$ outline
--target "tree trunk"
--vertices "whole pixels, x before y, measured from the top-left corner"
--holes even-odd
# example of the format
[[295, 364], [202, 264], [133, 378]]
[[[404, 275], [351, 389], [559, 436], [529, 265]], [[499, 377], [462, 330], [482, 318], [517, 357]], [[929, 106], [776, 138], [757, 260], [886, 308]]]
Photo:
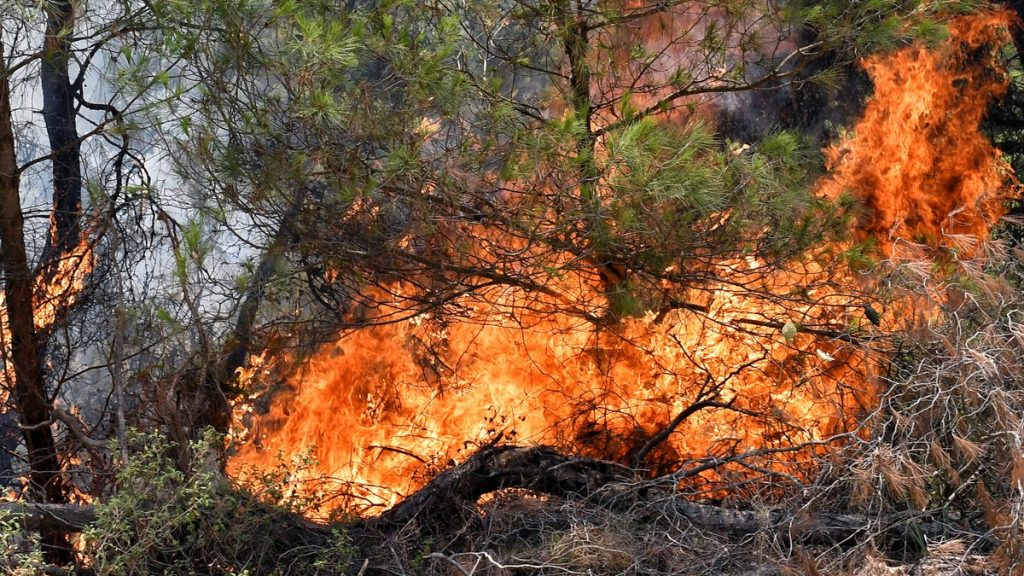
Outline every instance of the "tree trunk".
[[74, 6], [70, 0], [56, 0], [45, 4], [47, 23], [44, 44], [44, 54], [41, 62], [40, 79], [43, 101], [42, 111], [52, 156], [53, 200], [52, 227], [41, 262], [43, 267], [50, 266], [78, 244], [81, 232], [79, 220], [81, 208], [82, 179], [81, 175], [80, 144], [75, 121], [74, 90], [69, 76], [70, 38], [73, 30], [74, 16]]
[[293, 234], [293, 226], [304, 198], [304, 192], [299, 191], [296, 196], [294, 205], [283, 214], [280, 224], [269, 244], [265, 247], [255, 272], [249, 283], [239, 309], [235, 324], [231, 332], [227, 335], [223, 357], [219, 362], [215, 363], [207, 377], [206, 385], [212, 395], [210, 422], [218, 431], [225, 433], [231, 422], [231, 406], [224, 400], [238, 392], [232, 384], [236, 370], [244, 366], [252, 350], [258, 312], [268, 285], [273, 280], [282, 256]]
[[[20, 416], [30, 469], [29, 486], [32, 497], [43, 502], [60, 503], [65, 501], [65, 488], [61, 474], [51, 427], [50, 408], [45, 390], [45, 382], [39, 354], [40, 346], [34, 324], [33, 301], [34, 280], [28, 265], [24, 237], [18, 173], [10, 101], [10, 85], [5, 65], [0, 61], [0, 248], [6, 301], [5, 310], [15, 377], [12, 396]], [[48, 554], [55, 562], [61, 560], [61, 550], [67, 546], [66, 539], [53, 533], [43, 535]], [[4, 52], [0, 37], [0, 53]]]
[[[579, 232], [583, 238], [607, 234], [607, 227], [602, 214], [602, 200], [597, 186], [602, 175], [597, 160], [597, 146], [598, 138], [594, 125], [594, 102], [591, 95], [592, 75], [590, 64], [590, 31], [586, 11], [575, 8], [570, 0], [564, 0], [557, 5], [561, 31], [561, 39], [569, 68], [569, 96], [573, 111], [580, 125], [580, 132], [576, 139], [576, 154], [579, 172], [579, 195], [581, 206], [587, 215]], [[624, 311], [617, 303], [622, 301], [621, 297], [628, 289], [626, 285], [627, 271], [623, 265], [610, 255], [590, 248], [587, 258], [596, 269], [603, 283], [603, 289], [611, 304], [609, 311], [613, 316], [607, 319], [613, 321]]]

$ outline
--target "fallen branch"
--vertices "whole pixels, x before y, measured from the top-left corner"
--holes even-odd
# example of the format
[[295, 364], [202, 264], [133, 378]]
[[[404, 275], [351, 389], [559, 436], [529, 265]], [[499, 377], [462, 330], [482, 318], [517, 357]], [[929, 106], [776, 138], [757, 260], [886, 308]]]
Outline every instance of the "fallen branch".
[[[476, 505], [481, 496], [504, 489], [522, 489], [566, 499], [583, 499], [596, 505], [613, 508], [645, 501], [657, 506], [659, 513], [674, 515], [701, 529], [733, 536], [743, 536], [770, 531], [793, 543], [851, 546], [861, 543], [866, 534], [884, 534], [889, 541], [912, 543], [923, 535], [932, 541], [968, 537], [989, 548], [995, 544], [992, 536], [907, 514], [876, 517], [848, 514], [737, 510], [691, 502], [672, 493], [673, 482], [639, 482], [630, 470], [615, 463], [566, 455], [547, 447], [485, 446], [464, 462], [445, 471], [408, 498], [377, 517], [355, 521], [346, 527], [353, 542], [366, 551], [401, 532], [403, 538], [430, 538], [457, 533], [480, 512]], [[0, 504], [0, 513], [17, 515], [26, 529], [77, 532], [96, 520], [95, 508], [87, 505], [45, 504], [10, 502]], [[267, 513], [277, 515], [282, 534], [276, 536], [282, 547], [329, 541], [332, 528], [267, 506]]]
[[58, 531], [70, 533], [80, 532], [87, 526], [93, 523], [96, 518], [94, 506], [70, 504], [44, 504], [24, 502], [0, 502], [0, 518], [13, 516], [19, 520], [24, 529], [36, 531]]
[[390, 534], [414, 525], [423, 534], [444, 532], [447, 527], [457, 529], [462, 526], [468, 516], [476, 514], [475, 505], [481, 496], [502, 489], [519, 488], [561, 497], [583, 497], [608, 484], [632, 479], [632, 472], [618, 464], [591, 459], [566, 456], [549, 447], [519, 447], [518, 446], [485, 446], [463, 463], [447, 470], [396, 506], [377, 517], [360, 522], [353, 528], [383, 534]]

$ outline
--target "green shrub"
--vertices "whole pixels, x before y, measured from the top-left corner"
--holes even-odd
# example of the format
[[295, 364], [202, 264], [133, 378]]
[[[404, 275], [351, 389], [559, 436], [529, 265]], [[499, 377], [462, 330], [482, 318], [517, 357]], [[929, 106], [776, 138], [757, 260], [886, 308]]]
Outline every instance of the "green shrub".
[[0, 510], [0, 574], [12, 576], [32, 576], [42, 572], [44, 565], [44, 561], [39, 542], [39, 537], [37, 533], [24, 531], [21, 527], [21, 521], [13, 514]]
[[291, 544], [288, 536], [289, 522], [299, 522], [289, 511], [262, 503], [249, 493], [236, 490], [221, 473], [217, 464], [208, 464], [220, 450], [222, 439], [211, 431], [199, 441], [189, 446], [190, 465], [178, 466], [171, 454], [177, 453], [165, 437], [154, 434], [131, 433], [128, 437], [129, 455], [119, 468], [115, 491], [105, 502], [97, 505], [97, 519], [85, 534], [96, 573], [101, 575], [128, 576], [147, 574], [245, 574], [249, 576], [297, 574], [327, 575], [344, 573], [353, 560], [353, 549], [343, 529], [323, 530], [324, 536], [313, 541]]

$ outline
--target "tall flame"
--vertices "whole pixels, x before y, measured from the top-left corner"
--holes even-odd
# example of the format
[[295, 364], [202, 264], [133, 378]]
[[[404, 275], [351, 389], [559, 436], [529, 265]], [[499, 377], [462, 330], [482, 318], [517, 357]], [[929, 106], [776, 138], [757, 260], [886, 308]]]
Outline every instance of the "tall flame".
[[[700, 287], [709, 304], [703, 313], [686, 310], [626, 320], [614, 328], [595, 328], [556, 310], [513, 318], [506, 313], [519, 295], [512, 291], [492, 298], [496, 306], [477, 309], [471, 320], [443, 322], [426, 314], [408, 322], [362, 329], [322, 348], [288, 379], [288, 390], [277, 395], [265, 416], [254, 415], [252, 403], [240, 402], [236, 414], [251, 438], [230, 461], [229, 471], [243, 479], [274, 466], [280, 453], [293, 456], [313, 451], [319, 464], [306, 480], [322, 475], [334, 479], [318, 486], [339, 496], [330, 506], [362, 513], [393, 504], [475, 444], [514, 434], [519, 441], [559, 444], [583, 453], [627, 460], [692, 404], [704, 402], [706, 408], [688, 415], [660, 446], [657, 460], [671, 464], [748, 449], [789, 447], [825, 440], [852, 427], [875, 400], [885, 355], [860, 344], [856, 335], [876, 330], [865, 322], [864, 301], [855, 301], [840, 287], [868, 281], [852, 274], [837, 273], [833, 255], [846, 247], [830, 247], [766, 278], [754, 273], [764, 265], [756, 259], [720, 262], [723, 276], [759, 278], [753, 290], [740, 291], [725, 283]], [[875, 83], [875, 94], [851, 135], [826, 152], [831, 175], [820, 183], [821, 196], [855, 195], [868, 207], [859, 229], [889, 251], [903, 239], [949, 249], [980, 245], [1002, 212], [1005, 173], [999, 154], [977, 130], [987, 103], [1006, 89], [995, 51], [1005, 41], [1009, 15], [998, 13], [961, 18], [951, 26], [951, 39], [936, 49], [913, 46], [863, 62]], [[806, 451], [774, 456], [765, 468], [784, 471], [809, 457]], [[702, 474], [706, 490], [728, 484], [728, 469]], [[756, 294], [789, 294], [800, 286], [806, 294], [802, 300], [759, 299]], [[269, 375], [257, 364], [243, 376], [253, 385]], [[802, 328], [786, 333], [786, 320]], [[895, 320], [885, 319], [882, 327], [897, 328]]]
[[957, 19], [950, 27], [951, 39], [935, 50], [916, 45], [888, 55], [870, 57], [862, 64], [874, 81], [874, 95], [852, 134], [827, 152], [831, 178], [822, 186], [822, 194], [834, 197], [845, 191], [853, 192], [870, 210], [860, 224], [863, 232], [890, 249], [899, 240], [952, 249], [969, 249], [988, 236], [989, 229], [1005, 212], [1007, 170], [998, 151], [979, 129], [989, 103], [1006, 92], [1007, 80], [997, 52], [1007, 43], [1011, 15], [1005, 11]]

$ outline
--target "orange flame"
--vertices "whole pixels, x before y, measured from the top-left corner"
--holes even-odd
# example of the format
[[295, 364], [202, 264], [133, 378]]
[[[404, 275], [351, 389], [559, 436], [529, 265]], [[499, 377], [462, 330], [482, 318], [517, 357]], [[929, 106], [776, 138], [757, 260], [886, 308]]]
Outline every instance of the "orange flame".
[[[36, 278], [33, 299], [34, 310], [33, 314], [35, 329], [40, 332], [45, 332], [72, 307], [76, 304], [87, 279], [95, 264], [93, 251], [88, 235], [84, 235], [81, 241], [58, 261], [49, 274], [39, 274]], [[4, 360], [5, 385], [0, 390], [0, 401], [5, 400], [8, 391], [13, 385], [15, 375], [13, 369], [6, 360], [10, 357], [10, 348], [11, 337], [7, 323], [5, 292], [0, 291], [0, 359]]]
[[88, 236], [84, 236], [77, 246], [59, 260], [52, 274], [37, 278], [34, 296], [34, 317], [36, 330], [45, 331], [69, 309], [77, 303], [86, 280], [93, 269], [95, 264], [93, 251]]
[[[740, 447], [779, 446], [825, 438], [843, 428], [849, 415], [862, 411], [861, 392], [839, 383], [847, 375], [862, 383], [870, 366], [853, 347], [818, 342], [812, 335], [800, 334], [789, 344], [776, 327], [755, 332], [731, 321], [746, 315], [753, 303], [740, 297], [723, 296], [708, 314], [722, 325], [720, 329], [682, 314], [659, 324], [650, 316], [601, 332], [559, 313], [532, 318], [504, 316], [501, 305], [473, 319], [441, 326], [427, 316], [412, 322], [363, 329], [318, 351], [291, 380], [293, 392], [278, 399], [256, 433], [256, 439], [230, 461], [230, 472], [245, 477], [248, 467], [271, 468], [279, 451], [293, 456], [312, 450], [319, 465], [312, 475], [324, 474], [337, 480], [329, 489], [346, 509], [365, 512], [376, 506], [389, 506], [427, 480], [430, 473], [446, 466], [467, 448], [504, 434], [518, 441], [561, 445], [598, 456], [626, 457], [677, 414], [699, 400], [713, 400], [715, 405], [688, 418], [667, 443], [668, 460], [721, 454]], [[716, 394], [700, 395], [700, 382], [721, 384]]]
[[874, 82], [875, 90], [862, 119], [849, 137], [827, 151], [831, 177], [822, 187], [822, 193], [833, 198], [849, 190], [870, 209], [860, 229], [890, 250], [898, 240], [970, 252], [975, 245], [987, 237], [990, 228], [1005, 212], [1007, 170], [998, 152], [979, 129], [989, 103], [1006, 92], [1007, 79], [997, 51], [1007, 44], [1011, 15], [1004, 11], [958, 19], [950, 26], [951, 40], [934, 50], [915, 45], [892, 54], [868, 58], [863, 64]]
[[[322, 348], [288, 379], [289, 390], [276, 396], [266, 415], [256, 416], [251, 401], [238, 404], [239, 435], [251, 438], [229, 462], [229, 472], [244, 480], [275, 465], [279, 454], [294, 456], [313, 451], [318, 464], [294, 484], [296, 490], [329, 492], [337, 498], [318, 511], [337, 507], [361, 514], [392, 505], [476, 444], [514, 435], [516, 441], [558, 444], [582, 453], [630, 460], [650, 439], [695, 402], [709, 405], [684, 419], [659, 449], [657, 461], [671, 464], [748, 449], [791, 447], [826, 440], [853, 427], [875, 400], [885, 356], [862, 345], [857, 338], [877, 331], [865, 321], [864, 301], [852, 301], [845, 287], [866, 281], [840, 272], [832, 255], [846, 247], [830, 247], [766, 278], [756, 273], [764, 264], [755, 259], [721, 262], [722, 275], [758, 283], [741, 291], [726, 283], [699, 288], [709, 304], [704, 312], [683, 311], [626, 320], [614, 328], [598, 328], [558, 312], [509, 315], [519, 294], [512, 290], [489, 299], [497, 305], [476, 309], [472, 319], [447, 323], [425, 315], [404, 323], [365, 328]], [[999, 154], [977, 131], [986, 105], [1006, 88], [994, 51], [1004, 42], [1009, 16], [999, 13], [958, 19], [951, 28], [952, 39], [934, 51], [915, 45], [863, 63], [876, 84], [875, 95], [852, 135], [828, 151], [830, 174], [820, 185], [822, 195], [835, 198], [848, 189], [869, 208], [859, 230], [890, 250], [899, 238], [946, 248], [980, 244], [1002, 211], [1005, 173]], [[772, 456], [762, 471], [786, 471], [809, 457], [806, 451]], [[243, 376], [254, 389], [272, 376], [263, 356]], [[708, 491], [729, 484], [729, 469], [702, 474]], [[895, 321], [885, 318], [883, 326], [897, 328]]]

